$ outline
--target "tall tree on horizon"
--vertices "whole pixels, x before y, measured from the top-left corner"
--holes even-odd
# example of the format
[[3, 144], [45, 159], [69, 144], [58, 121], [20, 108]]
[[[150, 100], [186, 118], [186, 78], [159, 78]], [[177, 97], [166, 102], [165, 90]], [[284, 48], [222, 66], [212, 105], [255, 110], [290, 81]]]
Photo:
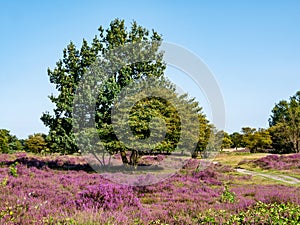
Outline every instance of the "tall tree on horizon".
[[269, 119], [269, 123], [270, 127], [269, 129], [272, 134], [273, 143], [273, 147], [280, 152], [300, 152], [300, 90], [295, 95], [291, 96], [289, 100], [282, 100], [273, 107], [271, 116]]

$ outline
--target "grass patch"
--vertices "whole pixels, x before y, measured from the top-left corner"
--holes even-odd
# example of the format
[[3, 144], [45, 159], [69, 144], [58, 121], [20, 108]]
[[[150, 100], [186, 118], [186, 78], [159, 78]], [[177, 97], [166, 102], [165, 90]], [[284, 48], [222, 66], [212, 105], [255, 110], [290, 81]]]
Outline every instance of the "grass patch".
[[253, 160], [258, 159], [264, 157], [268, 155], [268, 153], [237, 153], [239, 154], [232, 152], [234, 153], [222, 153], [218, 154], [214, 160], [214, 161], [219, 162], [223, 164], [232, 166], [233, 167], [237, 167], [240, 162], [244, 160]]

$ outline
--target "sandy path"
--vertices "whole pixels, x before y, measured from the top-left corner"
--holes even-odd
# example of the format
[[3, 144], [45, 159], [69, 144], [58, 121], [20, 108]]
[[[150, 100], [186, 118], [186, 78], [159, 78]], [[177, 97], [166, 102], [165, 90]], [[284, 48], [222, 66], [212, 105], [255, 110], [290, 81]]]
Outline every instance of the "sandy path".
[[300, 180], [296, 178], [290, 176], [284, 175], [278, 175], [268, 174], [257, 172], [238, 168], [240, 169], [236, 169], [236, 171], [241, 173], [256, 176], [260, 176], [268, 178], [275, 180], [280, 181], [291, 184], [300, 184]]

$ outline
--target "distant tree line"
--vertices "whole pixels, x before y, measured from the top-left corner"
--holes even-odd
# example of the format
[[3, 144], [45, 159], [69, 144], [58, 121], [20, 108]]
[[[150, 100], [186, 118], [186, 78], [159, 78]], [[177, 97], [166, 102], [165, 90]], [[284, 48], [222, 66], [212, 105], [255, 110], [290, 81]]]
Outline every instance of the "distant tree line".
[[269, 119], [269, 129], [264, 129], [262, 128], [258, 129], [247, 127], [242, 128], [240, 134], [239, 132], [235, 132], [229, 135], [230, 134], [225, 133], [223, 140], [222, 148], [235, 148], [244, 147], [248, 148], [252, 152], [266, 152], [283, 154], [288, 153], [300, 153], [300, 90], [297, 93], [289, 98], [289, 100], [282, 100], [274, 106], [271, 112], [271, 115]]
[[0, 129], [0, 153], [12, 153], [16, 152], [21, 151], [31, 152], [37, 154], [45, 154], [50, 153], [49, 145], [50, 144], [46, 142], [46, 139], [47, 135], [46, 134], [36, 133], [38, 134], [29, 135], [27, 139], [19, 139], [14, 135], [10, 134], [10, 131], [6, 129]]
[[[276, 104], [272, 111], [269, 121], [270, 126], [266, 129], [260, 128], [243, 127], [240, 132], [236, 132], [229, 134], [224, 131], [211, 132], [213, 129], [213, 125], [209, 124], [209, 121], [201, 114], [199, 114], [199, 120], [201, 120], [201, 126], [197, 147], [193, 156], [197, 156], [208, 147], [211, 135], [220, 136], [222, 137], [222, 142], [220, 146], [220, 150], [228, 148], [248, 148], [252, 152], [266, 152], [283, 154], [288, 153], [299, 153], [300, 137], [300, 91], [299, 91], [287, 101], [283, 100]], [[44, 154], [58, 152], [65, 154], [65, 152], [52, 149], [53, 144], [46, 134], [36, 133], [38, 134], [29, 135], [27, 139], [19, 139], [14, 135], [10, 134], [10, 131], [5, 129], [0, 129], [0, 153], [10, 153], [18, 151], [26, 151], [38, 154]], [[172, 142], [168, 142], [159, 147], [161, 152], [168, 151], [172, 151]], [[137, 133], [139, 135], [146, 135], [147, 130], [145, 127], [143, 132]], [[136, 113], [140, 113], [137, 109]]]
[[[276, 104], [272, 110], [272, 113], [269, 120], [269, 128], [265, 129], [261, 128], [258, 129], [249, 127], [243, 127], [240, 132], [236, 132], [229, 134], [224, 131], [211, 132], [213, 129], [213, 125], [207, 120], [203, 114], [199, 114], [199, 120], [201, 120], [201, 125], [198, 144], [193, 156], [199, 156], [208, 146], [211, 135], [220, 136], [222, 137], [222, 142], [220, 146], [220, 150], [228, 148], [248, 148], [252, 153], [259, 152], [280, 153], [278, 154], [293, 153], [299, 153], [300, 129], [300, 92], [298, 92], [288, 100], [283, 100]], [[59, 152], [64, 154], [66, 152], [51, 148], [54, 145], [48, 135], [39, 133], [31, 135], [30, 134], [26, 140], [19, 139], [14, 135], [10, 134], [10, 131], [5, 129], [0, 129], [0, 153], [10, 153], [18, 151], [25, 151], [37, 154], [43, 154]], [[172, 151], [172, 142], [170, 141], [160, 146], [160, 152], [168, 152]], [[137, 132], [137, 135], [146, 135], [147, 129], [144, 128], [143, 132]], [[135, 128], [140, 127], [133, 120]], [[140, 111], [136, 111], [134, 115], [141, 113]]]
[[260, 152], [271, 151], [272, 147], [272, 139], [268, 129], [259, 128], [259, 129], [248, 127], [243, 127], [240, 132], [235, 132], [229, 135], [229, 134], [225, 132], [223, 139], [222, 147], [223, 149], [230, 148], [248, 148], [252, 153], [256, 152]]
[[15, 135], [10, 134], [10, 131], [5, 129], [0, 129], [0, 152], [3, 153], [8, 153], [20, 150], [22, 150], [24, 145], [23, 141], [19, 140], [18, 139]]

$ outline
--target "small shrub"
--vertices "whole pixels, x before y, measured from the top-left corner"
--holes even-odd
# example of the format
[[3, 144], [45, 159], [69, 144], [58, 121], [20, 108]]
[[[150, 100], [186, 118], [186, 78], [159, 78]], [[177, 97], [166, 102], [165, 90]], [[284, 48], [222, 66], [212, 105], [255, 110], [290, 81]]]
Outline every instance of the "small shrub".
[[222, 194], [221, 195], [221, 201], [223, 202], [234, 203], [235, 201], [236, 196], [234, 192], [229, 191], [227, 186], [225, 186], [225, 188]]
[[8, 181], [8, 177], [4, 177], [1, 182], [0, 185], [2, 186], [6, 186]]
[[10, 175], [12, 175], [14, 177], [18, 177], [18, 171], [16, 166], [18, 165], [18, 162], [17, 162], [13, 163], [13, 164], [9, 166]]
[[117, 185], [111, 184], [102, 184], [98, 185], [89, 186], [87, 190], [80, 192], [76, 201], [76, 205], [80, 208], [85, 209], [97, 209], [102, 208], [105, 210], [114, 210], [120, 207], [129, 206], [140, 206], [140, 202], [138, 198], [134, 194], [132, 189], [126, 186]]
[[25, 140], [25, 147], [26, 151], [32, 152], [36, 154], [46, 153], [49, 152], [48, 143], [47, 145], [46, 139], [46, 135], [44, 134], [36, 133], [38, 134], [30, 135], [29, 135], [28, 139]]

